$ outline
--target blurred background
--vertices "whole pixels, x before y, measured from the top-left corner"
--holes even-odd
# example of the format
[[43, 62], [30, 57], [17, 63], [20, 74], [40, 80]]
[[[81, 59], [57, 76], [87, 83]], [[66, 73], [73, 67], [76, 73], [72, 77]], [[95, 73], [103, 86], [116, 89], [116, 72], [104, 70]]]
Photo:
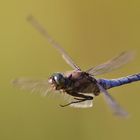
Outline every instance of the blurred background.
[[3, 140], [73, 140], [119, 140], [133, 140], [131, 139], [140, 140], [140, 135], [139, 131], [140, 127], [140, 112], [139, 108], [140, 90], [140, 82], [138, 82], [120, 87], [111, 89], [110, 92], [115, 99], [130, 113], [130, 117], [126, 119], [121, 119], [113, 116], [103, 99], [102, 95], [94, 99], [94, 107], [87, 109], [76, 109], [68, 107], [64, 108], [60, 108], [58, 105], [64, 101], [58, 98], [43, 97], [38, 94], [31, 94], [26, 91], [22, 91], [13, 87], [10, 82], [13, 79], [19, 77], [42, 78], [46, 77], [47, 78], [54, 72], [72, 70], [64, 61], [54, 48], [26, 21], [27, 16], [31, 14], [38, 19], [48, 31], [62, 46], [82, 69], [85, 70], [92, 66], [95, 66], [126, 50], [131, 51], [135, 51], [136, 55], [134, 60], [124, 67], [111, 73], [102, 76], [100, 77], [115, 78], [139, 72], [140, 70], [140, 14], [140, 1], [136, 0], [131, 1], [121, 0], [111, 1], [113, 0], [86, 0], [88, 1], [74, 0], [26, 0], [22, 1], [16, 0], [1, 0], [0, 5], [0, 90], [0, 139]]

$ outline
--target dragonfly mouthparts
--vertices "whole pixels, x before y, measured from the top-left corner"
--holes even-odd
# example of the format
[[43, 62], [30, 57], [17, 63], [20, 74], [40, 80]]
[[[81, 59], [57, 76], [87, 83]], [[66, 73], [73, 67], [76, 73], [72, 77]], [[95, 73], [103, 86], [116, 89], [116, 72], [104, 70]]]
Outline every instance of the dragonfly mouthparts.
[[53, 83], [53, 82], [52, 78], [51, 78], [47, 81], [51, 84]]

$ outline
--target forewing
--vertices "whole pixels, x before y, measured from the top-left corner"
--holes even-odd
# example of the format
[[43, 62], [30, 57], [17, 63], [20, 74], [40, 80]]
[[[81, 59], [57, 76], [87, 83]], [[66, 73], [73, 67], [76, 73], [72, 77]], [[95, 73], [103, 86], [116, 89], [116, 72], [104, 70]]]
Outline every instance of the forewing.
[[[60, 91], [53, 90], [49, 85], [48, 80], [44, 79], [37, 80], [25, 78], [16, 78], [18, 79], [14, 79], [12, 82], [13, 85], [23, 90], [27, 90], [34, 93], [39, 93], [44, 96], [46, 96], [50, 91], [54, 91], [50, 93], [53, 94], [51, 93], [56, 93], [58, 94], [54, 94], [58, 96], [55, 97], [59, 97], [63, 98], [67, 103], [78, 101], [72, 96], [71, 96], [68, 94], [60, 90]], [[87, 108], [92, 107], [92, 100], [88, 100], [83, 102], [77, 103], [75, 103], [70, 105], [71, 107], [80, 108]]]
[[112, 110], [115, 115], [123, 116], [124, 117], [128, 116], [128, 113], [121, 108], [120, 106], [113, 98], [101, 85], [97, 83], [99, 88], [101, 92], [102, 93], [103, 93], [105, 100]]
[[21, 89], [31, 91], [31, 92], [35, 92], [40, 93], [45, 96], [50, 90], [51, 92], [51, 89], [48, 83], [48, 80], [44, 79], [36, 80], [24, 78], [18, 78], [12, 81], [12, 83], [13, 85], [20, 88]]
[[106, 62], [102, 64], [95, 67], [91, 68], [88, 70], [87, 71], [89, 74], [94, 75], [98, 75], [110, 72], [116, 69], [129, 62], [134, 57], [134, 53], [132, 52], [122, 52], [121, 54]]
[[68, 64], [75, 70], [80, 70], [80, 69], [74, 62], [71, 58], [61, 46], [48, 34], [47, 29], [46, 31], [43, 27], [34, 17], [30, 16], [26, 19], [36, 28], [34, 29], [36, 29], [43, 35], [52, 46], [56, 49], [57, 49], [57, 51], [61, 54], [63, 58], [67, 63]]

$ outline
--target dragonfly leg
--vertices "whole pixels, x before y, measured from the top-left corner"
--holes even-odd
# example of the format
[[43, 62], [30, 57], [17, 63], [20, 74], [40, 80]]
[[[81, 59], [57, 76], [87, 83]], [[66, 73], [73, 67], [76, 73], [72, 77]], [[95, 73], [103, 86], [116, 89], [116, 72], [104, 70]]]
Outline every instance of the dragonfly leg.
[[[83, 102], [87, 100], [93, 100], [93, 97], [92, 96], [88, 96], [83, 94], [79, 94], [75, 92], [76, 93], [71, 94], [76, 97], [74, 99], [78, 101], [73, 101], [69, 103], [64, 105], [60, 105], [61, 107], [65, 107], [70, 105], [73, 104]], [[81, 98], [78, 98], [79, 97]]]
[[68, 92], [68, 94], [76, 98], [77, 99], [81, 98], [89, 100], [92, 100], [94, 98], [91, 96], [85, 95], [81, 93], [73, 92]]

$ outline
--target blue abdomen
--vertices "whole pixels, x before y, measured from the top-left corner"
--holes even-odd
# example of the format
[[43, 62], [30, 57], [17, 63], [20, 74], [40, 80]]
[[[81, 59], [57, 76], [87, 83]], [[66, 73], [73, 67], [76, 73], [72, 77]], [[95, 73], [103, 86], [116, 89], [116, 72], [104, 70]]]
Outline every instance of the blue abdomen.
[[119, 78], [115, 79], [100, 79], [96, 80], [106, 89], [109, 89], [110, 88], [119, 86], [133, 82], [138, 81], [140, 80], [140, 73], [136, 74], [135, 74], [124, 77]]

